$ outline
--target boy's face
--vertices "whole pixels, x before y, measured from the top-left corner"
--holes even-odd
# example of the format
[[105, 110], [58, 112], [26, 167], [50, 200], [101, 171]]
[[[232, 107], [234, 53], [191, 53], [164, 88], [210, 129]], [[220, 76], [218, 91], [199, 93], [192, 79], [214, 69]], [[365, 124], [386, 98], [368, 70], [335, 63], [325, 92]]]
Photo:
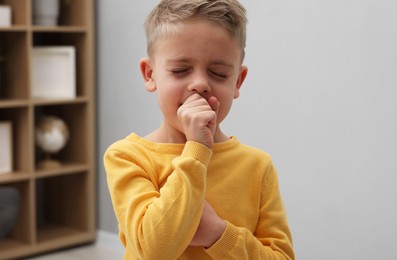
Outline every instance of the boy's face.
[[233, 99], [238, 98], [240, 88], [245, 78], [247, 71], [246, 67], [241, 66], [242, 52], [236, 42], [226, 30], [207, 21], [199, 20], [194, 20], [184, 23], [183, 29], [177, 33], [158, 39], [154, 47], [153, 59], [141, 59], [141, 68], [146, 84], [147, 91], [157, 91], [160, 108], [164, 116], [164, 122], [173, 128], [181, 131], [177, 115], [178, 108], [193, 94], [197, 93], [207, 100], [212, 96], [216, 97], [220, 105], [217, 115], [217, 124], [219, 125], [227, 115], [231, 107]]

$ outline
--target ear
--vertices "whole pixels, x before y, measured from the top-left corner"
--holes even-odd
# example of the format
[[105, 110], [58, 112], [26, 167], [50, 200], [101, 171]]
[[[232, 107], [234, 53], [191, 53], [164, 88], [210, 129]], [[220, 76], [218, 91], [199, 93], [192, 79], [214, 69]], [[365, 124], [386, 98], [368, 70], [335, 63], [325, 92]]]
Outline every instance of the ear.
[[148, 92], [153, 92], [157, 89], [156, 84], [154, 78], [154, 73], [151, 60], [148, 58], [142, 58], [139, 63], [141, 72], [144, 80], [145, 82], [145, 87]]
[[247, 75], [248, 71], [248, 70], [247, 66], [241, 66], [241, 67], [238, 78], [236, 84], [236, 86], [234, 94], [234, 99], [237, 99], [239, 97], [240, 93], [240, 89]]

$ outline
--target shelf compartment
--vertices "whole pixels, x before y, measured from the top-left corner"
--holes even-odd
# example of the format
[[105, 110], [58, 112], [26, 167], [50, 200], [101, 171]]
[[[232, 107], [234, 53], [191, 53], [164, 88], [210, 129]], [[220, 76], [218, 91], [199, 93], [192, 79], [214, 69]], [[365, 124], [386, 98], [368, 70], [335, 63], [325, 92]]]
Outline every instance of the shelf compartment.
[[10, 32], [0, 31], [0, 48], [2, 56], [5, 52], [4, 73], [5, 77], [2, 83], [0, 95], [0, 100], [24, 99], [28, 99], [29, 95], [28, 91], [29, 77], [28, 68], [29, 70], [28, 43], [28, 37], [26, 32]]
[[86, 194], [88, 187], [88, 172], [81, 172], [73, 174], [36, 179], [36, 210], [37, 244], [55, 242], [55, 240], [64, 240], [77, 235], [81, 235], [90, 231], [89, 214], [89, 210], [91, 206], [89, 203], [89, 198]]
[[[39, 120], [42, 116], [55, 116], [60, 118], [64, 121], [68, 128], [69, 135], [69, 139], [66, 144], [67, 145], [51, 158], [58, 160], [63, 165], [73, 164], [84, 165], [88, 163], [88, 148], [87, 144], [88, 136], [87, 104], [81, 104], [48, 105], [35, 106], [35, 125], [37, 125]], [[37, 147], [36, 152], [36, 164], [43, 159], [45, 156], [41, 150]]]
[[59, 23], [60, 26], [86, 26], [88, 21], [87, 20], [87, 10], [89, 10], [93, 7], [89, 6], [90, 1], [82, 1], [62, 0], [61, 3], [60, 8], [61, 8], [60, 12]]
[[[43, 26], [50, 28], [54, 27], [75, 26], [86, 26], [87, 22], [86, 11], [87, 13], [87, 8], [92, 8], [87, 5], [87, 1], [62, 0], [60, 0], [60, 8], [59, 15], [56, 26]], [[33, 5], [32, 8], [32, 14], [31, 16], [33, 20]], [[34, 24], [33, 21], [32, 19], [32, 24]]]
[[17, 175], [21, 173], [25, 174], [31, 172], [32, 168], [31, 158], [29, 155], [31, 152], [30, 148], [32, 143], [31, 136], [32, 129], [30, 125], [29, 112], [29, 107], [16, 107], [14, 108], [0, 108], [0, 121], [10, 121], [12, 125], [12, 147], [13, 169], [13, 174]]
[[74, 46], [76, 51], [76, 93], [77, 97], [87, 96], [91, 93], [91, 89], [87, 88], [92, 84], [92, 80], [90, 76], [92, 72], [89, 65], [92, 62], [91, 51], [87, 49], [87, 37], [86, 33], [72, 32], [64, 33], [56, 32], [35, 32], [33, 35], [33, 47], [58, 46]]
[[14, 26], [27, 25], [29, 16], [28, 15], [28, 1], [32, 1], [30, 0], [17, 0], [19, 1], [11, 0], [0, 0], [0, 4], [3, 5], [7, 5], [11, 7], [12, 19], [12, 25]]
[[12, 231], [5, 238], [0, 240], [0, 259], [2, 259], [2, 254], [7, 255], [5, 254], [12, 253], [6, 251], [11, 251], [15, 248], [28, 248], [33, 241], [33, 226], [31, 222], [32, 208], [32, 203], [29, 201], [32, 199], [30, 185], [29, 181], [23, 181], [5, 185], [3, 183], [0, 187], [12, 187], [16, 188], [19, 192], [20, 196], [20, 203], [19, 212], [16, 223]]

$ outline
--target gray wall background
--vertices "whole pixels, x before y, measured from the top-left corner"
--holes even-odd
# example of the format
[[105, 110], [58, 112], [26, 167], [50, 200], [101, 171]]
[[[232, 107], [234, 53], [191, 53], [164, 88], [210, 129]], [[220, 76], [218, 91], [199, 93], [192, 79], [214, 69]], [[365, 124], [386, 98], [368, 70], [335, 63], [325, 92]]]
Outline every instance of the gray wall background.
[[[293, 235], [297, 258], [307, 260], [332, 259], [391, 259], [397, 255], [397, 208], [396, 204], [397, 194], [397, 124], [396, 120], [397, 104], [397, 2], [390, 0], [336, 0], [332, 1], [314, 0], [268, 0], [262, 1], [244, 0], [249, 18], [247, 56], [245, 62], [249, 69], [249, 73], [241, 93], [223, 127], [226, 133], [237, 136], [241, 141], [267, 151], [272, 155], [279, 173], [280, 183]], [[114, 1], [98, 0], [98, 132], [98, 164], [99, 229], [117, 233], [117, 225], [108, 194], [102, 162], [102, 155], [108, 145], [133, 131], [143, 135], [158, 127], [162, 116], [157, 108], [155, 95], [146, 93], [139, 71], [138, 60], [145, 55], [145, 39], [142, 25], [146, 15], [157, 2], [153, 0], [140, 1], [120, 0]]]

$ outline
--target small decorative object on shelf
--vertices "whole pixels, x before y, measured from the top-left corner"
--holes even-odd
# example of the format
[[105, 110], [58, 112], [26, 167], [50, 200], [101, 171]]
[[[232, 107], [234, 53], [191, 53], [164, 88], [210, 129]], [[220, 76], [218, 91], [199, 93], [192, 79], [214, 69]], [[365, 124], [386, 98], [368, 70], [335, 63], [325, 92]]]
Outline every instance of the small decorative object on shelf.
[[16, 188], [12, 187], [0, 186], [0, 240], [4, 238], [11, 232], [14, 227], [16, 223], [18, 218], [20, 201], [20, 196], [19, 192]]
[[12, 20], [11, 7], [6, 5], [0, 5], [0, 27], [7, 27], [11, 26], [12, 22]]
[[54, 26], [58, 25], [58, 19], [60, 11], [60, 5], [59, 0], [33, 0], [33, 22], [35, 25], [48, 26]]
[[51, 157], [51, 155], [58, 153], [62, 148], [64, 148], [69, 138], [69, 132], [68, 128], [66, 124], [61, 118], [54, 116], [42, 116], [38, 122], [36, 129], [36, 143], [39, 148], [44, 152], [45, 158], [39, 162], [38, 167], [40, 169], [46, 169], [57, 168], [61, 166], [61, 162]]
[[63, 98], [72, 99], [76, 97], [76, 52], [74, 46], [49, 46], [45, 47], [33, 47], [32, 67], [33, 75], [32, 81], [32, 98]]
[[11, 171], [13, 170], [12, 163], [13, 160], [12, 155], [12, 127], [11, 122], [5, 121], [7, 122], [0, 122], [0, 170], [0, 174], [13, 172]]

